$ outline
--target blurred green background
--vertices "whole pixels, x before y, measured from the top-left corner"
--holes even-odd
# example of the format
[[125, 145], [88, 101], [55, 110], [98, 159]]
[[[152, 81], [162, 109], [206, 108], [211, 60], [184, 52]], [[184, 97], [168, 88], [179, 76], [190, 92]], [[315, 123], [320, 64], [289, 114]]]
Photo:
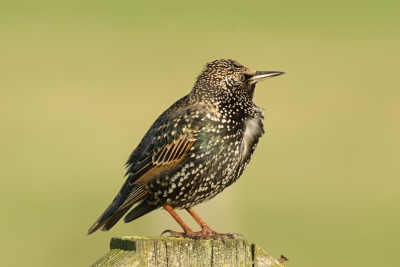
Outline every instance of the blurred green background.
[[[156, 117], [177, 99], [188, 93], [205, 63], [218, 58], [233, 58], [252, 69], [284, 71], [288, 74], [258, 84], [256, 103], [265, 108], [265, 133], [251, 163], [240, 180], [216, 198], [197, 207], [196, 211], [217, 231], [241, 233], [277, 258], [284, 253], [290, 260], [285, 266], [400, 266], [400, 195], [400, 33], [400, 1], [209, 1], [140, 2], [136, 1], [0, 1], [0, 197], [2, 209], [0, 224], [0, 262], [2, 266], [88, 266], [108, 251], [110, 237], [131, 235], [156, 236], [166, 229], [180, 229], [166, 211], [156, 211], [129, 224], [119, 223], [110, 231], [86, 236], [86, 231], [110, 203], [124, 181], [124, 163]], [[183, 212], [179, 212], [195, 230], [199, 227]]]

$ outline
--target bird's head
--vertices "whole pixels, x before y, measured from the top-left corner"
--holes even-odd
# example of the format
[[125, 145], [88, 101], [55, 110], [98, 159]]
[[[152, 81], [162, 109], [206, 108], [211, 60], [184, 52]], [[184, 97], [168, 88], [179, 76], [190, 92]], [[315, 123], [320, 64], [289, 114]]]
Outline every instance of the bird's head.
[[194, 87], [192, 93], [204, 99], [210, 98], [215, 101], [252, 101], [253, 99], [255, 86], [257, 82], [265, 80], [265, 79], [284, 74], [284, 72], [276, 71], [255, 71], [244, 66], [232, 59], [219, 59], [211, 62], [207, 63], [200, 75], [198, 76]]

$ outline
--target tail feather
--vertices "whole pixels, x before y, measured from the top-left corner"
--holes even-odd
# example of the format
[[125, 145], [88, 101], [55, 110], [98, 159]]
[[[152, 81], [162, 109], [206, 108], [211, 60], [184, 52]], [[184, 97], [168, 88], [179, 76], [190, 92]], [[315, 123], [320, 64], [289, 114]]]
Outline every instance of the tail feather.
[[[115, 213], [110, 213], [110, 208], [112, 208], [113, 207], [108, 207], [104, 213], [100, 217], [92, 226], [89, 230], [88, 229], [87, 235], [89, 235], [98, 230], [107, 231], [113, 227], [121, 218], [131, 207], [133, 204], [129, 206], [128, 206], [121, 210]], [[109, 205], [112, 206], [113, 204]]]
[[128, 213], [124, 219], [124, 222], [127, 223], [136, 219], [158, 208], [157, 207], [156, 205], [150, 205], [146, 200], [142, 200], [135, 208]]
[[134, 218], [127, 221], [130, 221], [143, 215], [157, 208], [147, 204], [147, 201], [144, 201], [148, 192], [143, 185], [139, 184], [131, 183], [131, 179], [135, 178], [131, 175], [124, 184], [119, 192], [112, 202], [99, 218], [92, 226], [88, 231], [87, 234], [88, 235], [98, 230], [107, 231], [112, 228], [131, 207], [138, 202], [141, 201], [139, 205], [129, 214], [136, 214], [138, 211], [140, 215], [134, 216]]

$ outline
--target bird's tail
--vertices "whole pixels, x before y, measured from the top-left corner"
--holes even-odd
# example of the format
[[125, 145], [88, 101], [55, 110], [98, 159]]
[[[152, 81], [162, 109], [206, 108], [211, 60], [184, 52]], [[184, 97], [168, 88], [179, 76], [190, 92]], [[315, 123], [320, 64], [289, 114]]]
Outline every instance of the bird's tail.
[[157, 207], [156, 205], [150, 205], [146, 200], [142, 200], [138, 205], [125, 216], [124, 221], [126, 223], [127, 223], [139, 218], [144, 215], [158, 208]]
[[[112, 202], [99, 218], [92, 226], [88, 231], [87, 234], [88, 235], [98, 230], [107, 231], [113, 227], [124, 215], [133, 205], [142, 200], [145, 199], [148, 192], [143, 186], [139, 184], [131, 183], [130, 176], [124, 184], [117, 195]], [[132, 211], [130, 216], [131, 220], [139, 217], [157, 208], [156, 207], [149, 205], [142, 201], [142, 204], [137, 206], [138, 210], [134, 212]]]
[[114, 200], [110, 205], [104, 212], [97, 221], [93, 224], [89, 230], [88, 229], [87, 235], [89, 235], [98, 230], [107, 231], [113, 227], [121, 218], [131, 207], [134, 203], [125, 207], [124, 208], [119, 210], [119, 205], [120, 207], [119, 201]]

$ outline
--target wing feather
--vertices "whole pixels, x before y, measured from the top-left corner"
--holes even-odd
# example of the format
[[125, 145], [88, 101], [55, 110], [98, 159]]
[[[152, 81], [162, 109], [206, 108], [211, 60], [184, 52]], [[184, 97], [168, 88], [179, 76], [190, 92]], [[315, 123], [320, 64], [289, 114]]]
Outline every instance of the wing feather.
[[208, 104], [188, 108], [189, 98], [187, 96], [178, 101], [158, 118], [150, 128], [137, 147], [130, 156], [126, 164], [128, 177], [121, 189], [110, 205], [102, 215], [89, 230], [88, 235], [99, 229], [106, 231], [110, 229], [130, 208], [134, 204], [146, 197], [149, 192], [147, 186], [151, 181], [157, 177], [162, 177], [168, 170], [172, 170], [184, 161], [190, 155], [192, 147], [196, 144], [199, 131], [201, 131], [203, 123], [198, 116], [191, 116], [194, 109], [201, 111], [211, 108]]
[[[196, 141], [195, 137], [199, 130], [198, 127], [187, 131], [187, 120], [182, 119], [182, 117], [175, 117], [166, 121], [164, 125], [160, 126], [154, 134], [152, 146], [151, 144], [145, 154], [145, 156], [138, 161], [135, 166], [131, 166], [131, 171], [127, 180], [117, 197], [120, 200], [124, 199], [122, 203], [115, 211], [116, 212], [123, 210], [127, 207], [132, 205], [142, 199], [148, 192], [146, 185], [155, 178], [159, 176], [161, 172], [175, 167], [187, 157]], [[173, 127], [173, 131], [169, 130]]]

